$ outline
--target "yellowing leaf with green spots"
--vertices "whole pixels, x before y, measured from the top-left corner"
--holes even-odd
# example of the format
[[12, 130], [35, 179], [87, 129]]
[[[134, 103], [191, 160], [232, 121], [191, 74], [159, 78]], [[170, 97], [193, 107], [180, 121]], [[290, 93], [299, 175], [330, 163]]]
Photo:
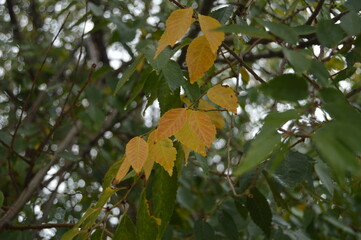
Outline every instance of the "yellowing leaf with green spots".
[[199, 79], [203, 77], [204, 73], [210, 69], [214, 63], [216, 59], [216, 53], [213, 52], [205, 36], [199, 36], [191, 42], [188, 48], [186, 56], [186, 61], [188, 69], [190, 76], [190, 81], [192, 85], [195, 82]]
[[206, 16], [199, 14], [199, 21], [201, 29], [209, 43], [211, 49], [213, 53], [216, 53], [219, 47], [222, 43], [224, 39], [224, 33], [222, 32], [212, 31], [215, 29], [221, 27], [221, 25], [218, 20], [212, 17]]
[[187, 120], [185, 124], [183, 126], [175, 135], [175, 136], [182, 144], [183, 145], [192, 150], [202, 155], [202, 156], [206, 156], [206, 152], [205, 150], [206, 144], [199, 138], [190, 125], [188, 120], [189, 120], [190, 113], [194, 111], [190, 110], [187, 110]]
[[156, 58], [169, 44], [172, 48], [176, 42], [186, 33], [190, 26], [192, 22], [193, 8], [189, 8], [185, 9], [180, 9], [175, 11], [171, 13], [166, 22], [166, 28], [158, 43], [158, 47], [155, 54], [154, 58]]
[[125, 177], [129, 170], [131, 165], [130, 164], [126, 159], [127, 158], [123, 157], [124, 158], [122, 163], [121, 164], [117, 173], [113, 181], [113, 185], [117, 185], [120, 181], [121, 182], [124, 177]]
[[220, 112], [218, 111], [206, 111], [209, 110], [216, 110], [214, 106], [210, 103], [200, 98], [198, 108], [201, 110], [206, 110], [204, 113], [207, 115], [215, 126], [215, 127], [219, 129], [223, 129], [225, 124], [224, 118]]
[[177, 152], [175, 148], [173, 146], [173, 142], [168, 138], [162, 139], [157, 141], [156, 137], [157, 133], [158, 130], [155, 130], [150, 133], [148, 140], [149, 148], [149, 157], [159, 164], [167, 171], [170, 176], [172, 176], [173, 171], [174, 163], [176, 159]]
[[176, 108], [168, 111], [160, 118], [158, 126], [157, 136], [157, 140], [164, 139], [162, 138], [167, 138], [173, 135], [182, 128], [186, 121], [187, 116], [186, 109], [184, 108]]
[[238, 105], [238, 102], [236, 94], [234, 90], [228, 86], [224, 85], [225, 86], [220, 85], [216, 85], [208, 90], [207, 95], [210, 100], [216, 104], [234, 113], [236, 113]]
[[189, 116], [188, 120], [190, 125], [192, 129], [205, 145], [208, 148], [210, 148], [211, 144], [214, 140], [216, 135], [216, 129], [215, 127], [208, 116], [204, 113], [199, 111], [192, 111]]
[[146, 161], [148, 156], [148, 145], [146, 141], [139, 137], [135, 137], [130, 140], [126, 146], [126, 157], [125, 161], [128, 161], [129, 163], [137, 174], [142, 170], [142, 168]]

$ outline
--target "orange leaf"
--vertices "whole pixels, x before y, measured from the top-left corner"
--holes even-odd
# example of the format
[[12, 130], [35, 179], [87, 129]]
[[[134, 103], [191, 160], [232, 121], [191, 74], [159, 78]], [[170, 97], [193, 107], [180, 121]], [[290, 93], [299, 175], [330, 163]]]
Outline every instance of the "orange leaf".
[[[219, 111], [206, 111], [208, 112], [204, 112], [210, 119], [215, 126], [215, 127], [219, 129], [223, 129], [225, 124], [225, 123], [224, 119], [222, 115]], [[215, 107], [210, 103], [202, 99], [200, 99], [198, 107], [201, 110], [215, 110]]]
[[209, 43], [211, 49], [213, 53], [216, 53], [219, 47], [223, 41], [224, 39], [224, 33], [222, 32], [212, 31], [215, 29], [221, 27], [221, 25], [217, 19], [207, 16], [206, 16], [199, 14], [199, 21], [201, 29]]
[[133, 168], [134, 170], [137, 174], [141, 171], [143, 166], [145, 163], [148, 156], [148, 145], [142, 138], [138, 137], [135, 137], [130, 140], [126, 146], [126, 157], [125, 161], [128, 161]]
[[189, 117], [192, 111], [193, 110], [187, 110], [187, 120], [185, 124], [183, 126], [175, 135], [175, 136], [183, 145], [192, 150], [202, 155], [202, 156], [206, 156], [205, 145], [203, 142], [197, 135], [193, 129], [190, 125], [189, 121]]
[[205, 145], [206, 147], [210, 148], [211, 143], [215, 140], [216, 131], [215, 127], [208, 116], [204, 113], [199, 111], [192, 111], [190, 115], [189, 116], [189, 123], [192, 129]]
[[129, 170], [131, 165], [130, 164], [127, 160], [126, 162], [126, 158], [123, 157], [123, 161], [120, 166], [115, 178], [114, 177], [113, 184], [113, 185], [117, 185], [120, 181], [121, 182], [124, 177], [125, 177]]
[[157, 138], [159, 140], [165, 138], [167, 138], [173, 135], [182, 128], [186, 120], [187, 115], [186, 110], [185, 108], [175, 108], [177, 109], [172, 109], [168, 111], [161, 117], [158, 125]]
[[154, 57], [155, 58], [170, 44], [172, 48], [176, 42], [177, 41], [186, 33], [190, 26], [192, 22], [193, 8], [188, 8], [186, 9], [180, 9], [175, 11], [171, 13], [166, 22], [166, 28], [164, 33], [159, 41], [157, 50]]
[[228, 86], [216, 85], [208, 90], [207, 95], [210, 100], [216, 104], [234, 113], [236, 113], [237, 112], [238, 102], [236, 94], [233, 89]]
[[168, 138], [162, 139], [158, 141], [156, 141], [157, 130], [154, 130], [149, 136], [148, 141], [150, 158], [151, 158], [156, 162], [160, 164], [169, 174], [171, 176], [173, 172], [174, 163], [176, 159], [177, 152], [175, 148], [173, 146], [173, 142]]
[[209, 70], [212, 66], [216, 58], [216, 54], [212, 51], [208, 42], [205, 36], [199, 36], [191, 42], [188, 48], [186, 56], [186, 61], [190, 75], [190, 80], [191, 84], [192, 84], [202, 77], [203, 77], [204, 73]]

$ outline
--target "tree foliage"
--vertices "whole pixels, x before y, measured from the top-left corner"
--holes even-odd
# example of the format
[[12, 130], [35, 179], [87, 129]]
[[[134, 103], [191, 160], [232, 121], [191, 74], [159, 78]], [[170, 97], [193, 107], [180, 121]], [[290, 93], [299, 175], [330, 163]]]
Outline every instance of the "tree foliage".
[[361, 112], [360, 84], [361, 48], [361, 3], [357, 0], [200, 1], [196, 0], [130, 1], [99, 0], [81, 1], [60, 0], [54, 1], [28, 1], [0, 0], [0, 105], [0, 175], [0, 239], [250, 239], [361, 239], [361, 204]]

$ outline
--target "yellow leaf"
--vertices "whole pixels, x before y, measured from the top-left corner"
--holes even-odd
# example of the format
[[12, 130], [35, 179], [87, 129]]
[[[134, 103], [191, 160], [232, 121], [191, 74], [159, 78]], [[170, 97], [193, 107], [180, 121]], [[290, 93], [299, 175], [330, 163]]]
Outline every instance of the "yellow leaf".
[[185, 9], [180, 9], [175, 11], [171, 13], [166, 22], [166, 27], [165, 31], [161, 37], [159, 41], [157, 50], [154, 57], [155, 59], [169, 44], [172, 48], [176, 42], [177, 41], [186, 33], [190, 26], [192, 22], [193, 8], [189, 8]]
[[176, 138], [185, 146], [202, 155], [202, 156], [206, 156], [206, 152], [205, 150], [206, 144], [198, 137], [196, 133], [190, 125], [189, 120], [190, 115], [194, 111], [190, 110], [187, 110], [187, 120], [183, 126], [175, 135]]
[[[209, 102], [202, 99], [199, 100], [198, 108], [200, 111], [205, 110], [205, 112], [204, 112], [211, 120], [215, 127], [219, 129], [223, 129], [225, 124], [224, 118], [223, 118], [222, 114], [218, 111], [206, 111], [208, 110], [216, 110], [216, 108], [210, 103]], [[189, 98], [184, 95], [181, 95], [180, 97], [183, 103], [187, 105], [188, 106], [190, 106], [192, 103]]]
[[123, 161], [120, 166], [115, 178], [114, 177], [113, 184], [113, 185], [117, 185], [120, 181], [121, 182], [124, 177], [125, 177], [129, 170], [131, 165], [130, 164], [127, 160], [126, 162], [126, 158], [123, 157], [124, 160]]
[[202, 77], [203, 77], [204, 73], [209, 70], [212, 66], [216, 58], [216, 54], [212, 51], [208, 42], [205, 36], [199, 36], [191, 42], [188, 48], [186, 56], [186, 61], [188, 68], [190, 76], [190, 80], [191, 84], [192, 84]]
[[207, 95], [210, 100], [216, 104], [234, 113], [236, 113], [237, 112], [238, 102], [236, 94], [233, 89], [228, 86], [216, 85], [208, 90]]
[[208, 116], [204, 113], [199, 111], [192, 111], [189, 116], [189, 123], [192, 129], [205, 145], [208, 148], [210, 148], [211, 144], [214, 140], [216, 135], [216, 131], [215, 127]]
[[[210, 119], [215, 126], [215, 127], [219, 129], [223, 129], [225, 124], [224, 118], [223, 117], [221, 113], [217, 111], [208, 111], [204, 113], [210, 118]], [[215, 108], [212, 104], [202, 99], [200, 99], [198, 107], [201, 110], [214, 110]]]
[[190, 153], [190, 149], [184, 145], [182, 145], [182, 146], [184, 153], [185, 166], [187, 166], [188, 162], [189, 155]]
[[[152, 168], [153, 170], [154, 161], [149, 155], [143, 167], [145, 176], [146, 178], [146, 180], [148, 180], [151, 174]], [[149, 143], [148, 144], [149, 146]]]
[[135, 137], [130, 140], [126, 146], [126, 157], [125, 161], [128, 161], [133, 168], [134, 170], [137, 174], [141, 171], [143, 166], [145, 163], [148, 156], [148, 144], [142, 138], [138, 137]]
[[211, 49], [213, 53], [216, 53], [219, 47], [222, 43], [224, 39], [224, 33], [222, 32], [212, 31], [215, 29], [221, 27], [221, 25], [217, 19], [207, 16], [206, 16], [199, 14], [199, 21], [201, 29], [209, 43]]
[[173, 142], [168, 138], [162, 139], [157, 141], [156, 139], [157, 131], [159, 130], [154, 130], [149, 136], [148, 140], [149, 148], [149, 152], [150, 158], [151, 158], [156, 162], [160, 164], [168, 173], [171, 176], [173, 172], [174, 163], [176, 159], [177, 152], [175, 148], [173, 146]]
[[157, 137], [158, 140], [165, 138], [167, 138], [173, 135], [178, 131], [181, 129], [185, 122], [187, 117], [186, 109], [184, 108], [175, 108], [177, 109], [172, 109], [168, 111], [160, 118], [158, 126]]
[[246, 83], [248, 83], [250, 79], [249, 73], [247, 71], [243, 66], [240, 70], [241, 76], [242, 76], [242, 80]]

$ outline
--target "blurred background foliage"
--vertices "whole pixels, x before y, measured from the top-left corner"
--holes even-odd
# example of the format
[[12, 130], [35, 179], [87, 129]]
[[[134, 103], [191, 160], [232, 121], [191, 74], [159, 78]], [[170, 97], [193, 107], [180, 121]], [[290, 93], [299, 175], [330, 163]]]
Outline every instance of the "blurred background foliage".
[[[145, 198], [141, 192], [146, 188], [148, 198], [156, 215], [155, 192], [160, 180], [169, 182], [173, 198], [164, 206], [174, 210], [162, 239], [361, 239], [360, 143], [361, 135], [360, 61], [361, 57], [361, 5], [359, 0], [258, 0], [184, 0], [177, 3], [194, 8], [199, 13], [217, 18], [225, 27], [221, 30], [227, 33], [225, 42], [266, 84], [240, 66], [232, 54], [222, 48], [214, 67], [209, 70], [203, 80], [193, 85], [189, 84], [185, 63], [185, 50], [190, 41], [199, 34], [199, 28], [195, 23], [183, 40], [172, 49], [168, 48], [154, 61], [153, 56], [168, 15], [179, 7], [173, 1], [159, 0], [146, 1], [138, 0], [119, 1], [113, 0], [72, 1], [68, 0], [0, 0], [0, 238], [5, 239], [58, 239], [79, 220], [90, 206], [98, 201], [100, 195], [115, 175], [117, 163], [124, 153], [126, 144], [132, 137], [147, 133], [155, 127], [161, 114], [172, 108], [183, 106], [179, 94], [185, 94], [193, 102], [213, 84], [223, 81], [237, 90], [240, 105], [235, 116], [222, 112], [226, 122], [225, 128], [217, 133], [217, 138], [206, 158], [191, 152], [188, 165], [183, 168], [182, 156], [178, 156], [176, 177], [163, 176], [162, 170], [156, 165], [154, 176], [147, 182], [132, 176], [117, 187], [133, 186], [123, 202], [125, 190], [112, 194], [106, 206], [99, 213], [99, 226], [90, 224], [91, 231], [81, 234], [80, 239], [104, 239], [121, 234], [120, 223], [139, 226], [138, 207]], [[239, 169], [246, 158], [253, 161], [244, 171]], [[231, 173], [236, 197], [225, 177]], [[118, 85], [119, 92], [113, 94]]]

